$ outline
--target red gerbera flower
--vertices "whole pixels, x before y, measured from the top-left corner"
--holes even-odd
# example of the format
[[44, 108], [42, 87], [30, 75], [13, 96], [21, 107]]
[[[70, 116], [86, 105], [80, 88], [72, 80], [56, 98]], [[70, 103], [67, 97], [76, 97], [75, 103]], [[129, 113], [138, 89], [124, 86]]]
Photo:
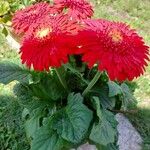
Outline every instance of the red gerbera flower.
[[[68, 57], [67, 56], [69, 52], [69, 45], [66, 44], [65, 40], [68, 41], [72, 35], [77, 34], [78, 30], [78, 25], [73, 21], [68, 21], [68, 17], [62, 15], [58, 15], [54, 17], [52, 17], [52, 16], [38, 22], [31, 27], [25, 35], [22, 43], [21, 52], [20, 50], [21, 55], [22, 63], [26, 63], [26, 65], [30, 68], [32, 65], [35, 70], [41, 71], [45, 70], [49, 70], [49, 67], [57, 67], [61, 66], [62, 63], [66, 63], [68, 61]], [[70, 44], [72, 43], [67, 43]]]
[[73, 19], [81, 20], [82, 19], [90, 18], [93, 14], [93, 9], [89, 2], [88, 2], [85, 0], [54, 0], [54, 4], [55, 4], [54, 6], [55, 8], [61, 10], [59, 11], [63, 11], [63, 9], [67, 9], [67, 15]]
[[37, 22], [41, 19], [42, 19], [48, 15], [51, 14], [56, 13], [56, 10], [53, 8], [47, 3], [41, 2], [42, 3], [38, 3], [34, 5], [26, 7], [25, 9], [20, 10], [16, 12], [12, 20], [12, 26], [14, 30], [14, 31], [16, 34], [20, 34], [26, 32], [32, 24]]
[[88, 41], [88, 43], [83, 45], [79, 50], [80, 52], [80, 49], [83, 54], [83, 61], [87, 62], [89, 66], [90, 67], [91, 67], [96, 63], [99, 65], [98, 68], [101, 71], [107, 71], [108, 74], [111, 80], [115, 80], [116, 79], [120, 81], [127, 80], [125, 79], [131, 80], [135, 77], [137, 77], [144, 72], [144, 68], [147, 64], [146, 60], [150, 60], [148, 58], [148, 46], [145, 46], [145, 45], [142, 38], [135, 32], [135, 30], [130, 29], [126, 24], [122, 23], [113, 22], [102, 20], [87, 20], [86, 22], [85, 20], [86, 27], [89, 33], [93, 36], [95, 32], [95, 38], [91, 38], [96, 42], [92, 42], [92, 46]]

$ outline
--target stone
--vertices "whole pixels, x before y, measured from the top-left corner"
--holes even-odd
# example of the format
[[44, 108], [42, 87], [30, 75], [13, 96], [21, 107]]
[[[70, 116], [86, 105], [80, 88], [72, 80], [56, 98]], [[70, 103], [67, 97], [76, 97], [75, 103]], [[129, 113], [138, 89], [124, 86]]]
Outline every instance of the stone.
[[119, 123], [117, 127], [118, 133], [118, 140], [117, 144], [119, 145], [119, 150], [141, 150], [142, 148], [142, 139], [140, 135], [130, 122], [123, 114], [118, 113], [116, 116], [116, 119]]

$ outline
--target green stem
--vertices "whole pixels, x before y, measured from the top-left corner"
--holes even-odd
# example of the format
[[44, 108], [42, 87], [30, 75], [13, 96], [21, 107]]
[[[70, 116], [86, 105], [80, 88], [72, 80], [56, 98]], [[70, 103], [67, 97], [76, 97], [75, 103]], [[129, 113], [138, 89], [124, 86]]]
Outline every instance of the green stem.
[[101, 72], [98, 71], [95, 75], [94, 77], [88, 85], [87, 88], [83, 91], [82, 95], [85, 96], [91, 89], [93, 87], [100, 77], [101, 76]]
[[58, 77], [60, 81], [60, 82], [66, 91], [68, 91], [67, 84], [65, 80], [61, 74], [60, 70], [56, 68], [55, 70]]

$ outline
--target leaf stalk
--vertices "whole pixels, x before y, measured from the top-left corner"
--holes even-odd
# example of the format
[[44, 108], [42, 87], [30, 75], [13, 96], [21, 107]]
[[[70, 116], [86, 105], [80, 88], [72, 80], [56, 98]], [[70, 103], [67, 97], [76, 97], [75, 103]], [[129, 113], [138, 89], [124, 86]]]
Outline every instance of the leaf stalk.
[[57, 68], [55, 68], [55, 70], [60, 82], [66, 91], [68, 92], [68, 89], [67, 84], [65, 80], [61, 74], [60, 70]]
[[97, 71], [97, 72], [94, 77], [88, 85], [86, 89], [83, 91], [82, 95], [84, 96], [88, 93], [98, 80], [100, 77], [102, 73], [102, 72]]

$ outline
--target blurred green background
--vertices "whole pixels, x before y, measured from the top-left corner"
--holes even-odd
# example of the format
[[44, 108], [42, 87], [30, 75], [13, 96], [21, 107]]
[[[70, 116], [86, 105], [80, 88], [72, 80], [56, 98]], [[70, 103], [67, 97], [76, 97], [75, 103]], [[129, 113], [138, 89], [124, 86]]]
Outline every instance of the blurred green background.
[[[147, 45], [150, 45], [150, 0], [91, 0], [95, 8], [95, 18], [103, 18], [116, 21], [122, 21], [127, 23], [131, 25], [131, 27], [137, 29], [138, 33], [143, 36], [145, 41]], [[29, 148], [28, 142], [25, 136], [23, 122], [21, 119], [21, 115], [22, 109], [12, 91], [12, 86], [13, 88], [14, 82], [6, 86], [0, 84], [0, 150], [28, 150]], [[130, 83], [130, 86], [138, 102], [138, 103], [136, 108], [139, 112], [128, 116], [131, 121], [138, 131], [139, 131], [143, 138], [143, 150], [150, 150], [150, 64], [146, 69], [146, 71], [144, 75]], [[5, 60], [13, 60], [19, 57], [16, 51], [10, 48], [8, 45], [4, 35], [2, 34], [5, 33], [6, 35], [6, 32], [0, 28], [0, 61]], [[1, 3], [4, 3], [4, 0], [0, 0], [0, 12], [0, 16], [4, 15], [7, 19], [9, 14], [10, 16], [9, 10], [14, 8], [14, 11], [19, 8], [21, 8], [35, 0], [30, 1], [26, 0], [5, 0], [5, 2], [9, 2], [9, 7], [7, 4], [3, 5]]]

